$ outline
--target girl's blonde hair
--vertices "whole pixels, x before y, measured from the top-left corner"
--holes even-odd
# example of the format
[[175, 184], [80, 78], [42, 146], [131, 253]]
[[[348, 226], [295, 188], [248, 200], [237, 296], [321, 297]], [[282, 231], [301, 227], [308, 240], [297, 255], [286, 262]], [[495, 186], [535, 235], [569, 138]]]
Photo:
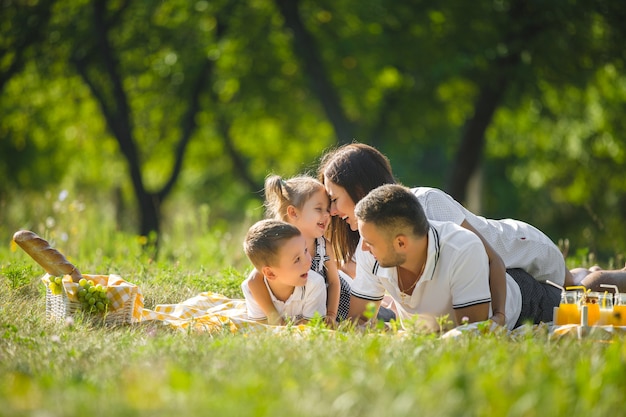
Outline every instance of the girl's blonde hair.
[[290, 205], [300, 210], [304, 205], [315, 193], [324, 188], [323, 184], [319, 181], [312, 177], [307, 175], [301, 175], [285, 180], [281, 177], [277, 175], [269, 175], [265, 181], [265, 203], [266, 217], [286, 221], [288, 220], [287, 210]]

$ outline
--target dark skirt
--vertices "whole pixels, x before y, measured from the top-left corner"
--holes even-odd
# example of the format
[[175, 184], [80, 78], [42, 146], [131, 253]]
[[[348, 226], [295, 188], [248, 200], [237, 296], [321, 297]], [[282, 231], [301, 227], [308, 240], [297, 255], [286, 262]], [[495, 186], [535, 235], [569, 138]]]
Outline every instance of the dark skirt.
[[561, 294], [561, 290], [549, 284], [535, 280], [532, 276], [522, 269], [507, 269], [507, 273], [513, 278], [520, 287], [522, 302], [520, 315], [515, 325], [515, 329], [525, 323], [539, 324], [541, 322], [549, 322], [553, 321], [553, 308], [559, 306]]
[[337, 320], [338, 322], [342, 321], [346, 319], [348, 315], [350, 306], [350, 299], [351, 287], [349, 283], [346, 278], [342, 277], [342, 273], [339, 274], [340, 288], [340, 296], [337, 314]]
[[[341, 276], [345, 273], [339, 270], [340, 290], [340, 297], [337, 315], [337, 323], [346, 320], [348, 316], [350, 306], [351, 288], [350, 282], [352, 278]], [[377, 315], [377, 319], [387, 322], [393, 319], [396, 319], [395, 313], [390, 309], [381, 306]]]

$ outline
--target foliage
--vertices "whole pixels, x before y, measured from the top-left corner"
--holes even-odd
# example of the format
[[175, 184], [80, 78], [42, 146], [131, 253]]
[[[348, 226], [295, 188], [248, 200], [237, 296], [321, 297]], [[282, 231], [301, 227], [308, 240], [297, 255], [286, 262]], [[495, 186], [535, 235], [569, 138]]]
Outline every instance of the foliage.
[[626, 82], [611, 64], [598, 70], [589, 86], [584, 90], [569, 87], [556, 90], [544, 88], [539, 98], [527, 102], [512, 115], [513, 110], [502, 109], [490, 134], [490, 145], [487, 149], [494, 162], [517, 191], [515, 199], [500, 201], [492, 197], [489, 205], [494, 212], [503, 215], [517, 208], [520, 217], [545, 225], [545, 230], [557, 240], [559, 230], [567, 229], [571, 231], [570, 240], [573, 247], [586, 248], [606, 259], [617, 256], [623, 244], [622, 238], [609, 231], [620, 229], [623, 219], [619, 216], [615, 217], [602, 214], [624, 212], [626, 185], [614, 173], [620, 171], [626, 159], [623, 120], [614, 120], [608, 108], [623, 108], [626, 101]]
[[[323, 150], [341, 141], [358, 140], [375, 145], [390, 157], [397, 177], [405, 184], [446, 188], [459, 164], [458, 155], [468, 123], [482, 110], [480, 98], [495, 79], [503, 81], [492, 118], [488, 118], [484, 146], [477, 154], [482, 166], [482, 204], [472, 208], [486, 216], [521, 218], [546, 231], [554, 240], [569, 239], [573, 251], [588, 248], [606, 263], [624, 251], [625, 239], [616, 232], [624, 223], [624, 181], [617, 173], [623, 168], [624, 48], [626, 7], [620, 2], [601, 0], [587, 4], [571, 1], [445, 1], [434, 4], [420, 0], [354, 2], [350, 0], [320, 1], [292, 0], [161, 2], [40, 0], [28, 2], [6, 0], [0, 3], [0, 114], [0, 222], [10, 230], [46, 220], [29, 215], [64, 190], [103, 209], [99, 216], [115, 216], [117, 229], [137, 233], [151, 201], [159, 206], [164, 239], [178, 220], [169, 217], [185, 209], [191, 218], [199, 207], [208, 207], [212, 221], [230, 224], [261, 217], [260, 194], [263, 178], [272, 171], [287, 176], [313, 169]], [[337, 137], [337, 115], [329, 112], [318, 82], [326, 76], [336, 107], [354, 133], [353, 138]], [[284, 4], [294, 7], [310, 42], [304, 47]], [[168, 248], [164, 260], [181, 252]], [[182, 168], [175, 176], [178, 157]], [[136, 159], [127, 147], [136, 147]]]

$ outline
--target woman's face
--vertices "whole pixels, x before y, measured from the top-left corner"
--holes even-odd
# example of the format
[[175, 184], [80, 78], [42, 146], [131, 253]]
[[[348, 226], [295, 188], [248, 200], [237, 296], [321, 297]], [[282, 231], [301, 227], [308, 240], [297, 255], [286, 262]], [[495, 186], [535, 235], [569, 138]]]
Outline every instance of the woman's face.
[[352, 231], [358, 231], [358, 225], [357, 220], [354, 215], [354, 211], [356, 203], [351, 198], [346, 189], [338, 185], [325, 177], [324, 183], [327, 192], [330, 198], [330, 214], [333, 216], [338, 216], [347, 222]]

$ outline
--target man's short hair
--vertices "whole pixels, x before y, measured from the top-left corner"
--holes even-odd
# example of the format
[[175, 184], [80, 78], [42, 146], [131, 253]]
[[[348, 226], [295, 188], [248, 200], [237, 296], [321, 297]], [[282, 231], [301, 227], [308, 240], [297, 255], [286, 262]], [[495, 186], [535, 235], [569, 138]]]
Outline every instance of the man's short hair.
[[360, 220], [364, 222], [373, 224], [387, 231], [396, 233], [409, 227], [414, 235], [419, 236], [424, 236], [428, 233], [429, 224], [428, 220], [420, 203], [416, 196], [407, 187], [396, 184], [387, 184], [378, 187], [373, 190], [356, 204], [355, 209], [355, 216]]
[[284, 221], [272, 219], [266, 219], [258, 222], [250, 227], [245, 237], [243, 245], [244, 251], [252, 264], [260, 271], [264, 266], [276, 266], [278, 263], [278, 252], [287, 240], [301, 235], [300, 229]]

